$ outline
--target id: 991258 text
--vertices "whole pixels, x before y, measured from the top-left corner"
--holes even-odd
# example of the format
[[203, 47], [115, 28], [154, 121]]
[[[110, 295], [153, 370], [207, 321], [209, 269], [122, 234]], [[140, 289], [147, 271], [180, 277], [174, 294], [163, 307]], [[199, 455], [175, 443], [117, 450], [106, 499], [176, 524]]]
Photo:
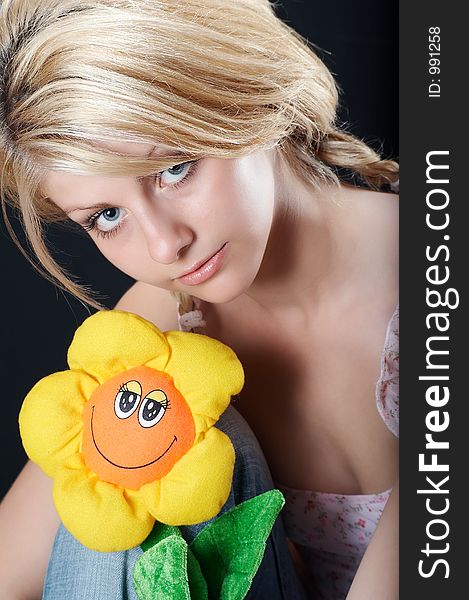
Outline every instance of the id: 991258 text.
[[440, 27], [428, 27], [428, 38], [429, 42], [428, 47], [428, 73], [430, 77], [430, 81], [428, 87], [428, 98], [439, 98], [441, 93], [440, 76], [441, 72], [440, 65], [440, 43], [441, 39], [440, 34]]

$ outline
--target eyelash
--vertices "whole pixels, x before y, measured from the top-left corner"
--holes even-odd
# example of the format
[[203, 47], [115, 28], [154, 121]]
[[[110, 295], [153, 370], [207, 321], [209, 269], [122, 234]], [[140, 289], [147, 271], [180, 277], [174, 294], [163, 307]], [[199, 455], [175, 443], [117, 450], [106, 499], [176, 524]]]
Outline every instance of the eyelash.
[[[96, 224], [97, 220], [108, 208], [104, 208], [88, 217], [86, 222], [82, 227], [88, 232], [95, 232], [98, 238], [101, 237], [105, 239], [109, 239], [116, 235], [121, 227], [121, 222], [114, 228], [108, 231], [98, 229]], [[178, 189], [183, 185], [196, 173], [199, 162], [198, 160], [194, 160], [176, 164], [169, 168], [177, 167], [183, 165], [191, 165], [185, 176], [180, 180], [167, 186], [174, 190]], [[161, 175], [165, 170], [155, 174], [152, 176], [155, 182], [159, 181]]]
[[165, 410], [169, 410], [171, 408], [171, 404], [169, 399], [167, 398], [163, 401], [157, 401]]
[[[170, 409], [171, 408], [171, 404], [170, 400], [166, 397], [166, 398], [163, 402], [158, 401], [159, 404], [166, 410]], [[126, 382], [125, 384], [123, 384], [119, 387], [118, 392], [130, 391], [129, 390]]]

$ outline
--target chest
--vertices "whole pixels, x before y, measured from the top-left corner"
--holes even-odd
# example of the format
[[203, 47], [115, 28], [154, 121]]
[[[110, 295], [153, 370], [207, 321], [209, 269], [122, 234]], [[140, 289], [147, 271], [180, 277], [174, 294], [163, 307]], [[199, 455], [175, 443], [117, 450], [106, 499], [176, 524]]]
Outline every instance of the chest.
[[338, 316], [330, 314], [317, 321], [311, 322], [281, 324], [257, 315], [253, 318], [244, 310], [242, 322], [221, 313], [208, 319], [208, 334], [230, 345], [237, 353], [244, 367], [246, 376], [245, 388], [236, 401], [236, 406], [250, 424], [260, 442], [272, 471], [274, 479], [291, 487], [345, 493], [368, 493], [388, 489], [397, 473], [397, 442], [384, 423], [376, 408], [376, 384], [379, 376], [389, 314], [358, 310], [353, 314]]

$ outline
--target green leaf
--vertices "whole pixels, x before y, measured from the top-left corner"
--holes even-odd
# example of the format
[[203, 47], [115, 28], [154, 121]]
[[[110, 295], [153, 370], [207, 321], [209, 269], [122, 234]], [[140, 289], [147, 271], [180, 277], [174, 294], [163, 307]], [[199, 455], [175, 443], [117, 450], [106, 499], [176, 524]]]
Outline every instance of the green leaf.
[[199, 533], [190, 546], [199, 563], [208, 586], [209, 596], [222, 600], [242, 600], [247, 594], [264, 555], [267, 539], [284, 502], [282, 494], [277, 490], [271, 490], [244, 502], [225, 513], [208, 525]]
[[[157, 522], [150, 534], [141, 545], [144, 554], [137, 561], [133, 573], [135, 589], [140, 600], [187, 598], [187, 590], [183, 587], [183, 594], [178, 596], [181, 592], [180, 581], [184, 579], [188, 582], [190, 592], [188, 597], [192, 600], [208, 600], [208, 593], [207, 586], [199, 564], [197, 560], [183, 539], [178, 527], [165, 525]], [[164, 562], [172, 564], [172, 573], [168, 576], [168, 566], [165, 573], [160, 573]], [[186, 560], [181, 555], [181, 542], [186, 546]], [[167, 589], [172, 585], [176, 585], [167, 596]]]
[[208, 600], [208, 588], [199, 563], [190, 548], [188, 548], [187, 561], [187, 565], [189, 581], [190, 595], [192, 600]]
[[[169, 534], [143, 553], [136, 561], [133, 571], [133, 582], [139, 600], [191, 600], [188, 581], [187, 562], [188, 547], [178, 530], [179, 535]], [[168, 533], [166, 530], [159, 533]]]
[[155, 522], [154, 526], [148, 537], [144, 541], [140, 546], [144, 552], [148, 550], [155, 545], [166, 538], [170, 536], [182, 537], [182, 536], [178, 527], [167, 525], [157, 522]]

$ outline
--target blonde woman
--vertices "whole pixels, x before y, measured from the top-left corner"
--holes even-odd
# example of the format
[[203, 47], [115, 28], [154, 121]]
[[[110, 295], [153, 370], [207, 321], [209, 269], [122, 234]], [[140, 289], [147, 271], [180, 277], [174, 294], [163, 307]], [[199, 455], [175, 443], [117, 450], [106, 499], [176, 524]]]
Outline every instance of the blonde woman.
[[[99, 309], [97, 302], [51, 259], [43, 239], [43, 223], [71, 219], [86, 229], [102, 254], [136, 281], [116, 306], [143, 316], [164, 329], [180, 328], [199, 331], [227, 343], [238, 353], [247, 373], [245, 390], [221, 421], [239, 453], [231, 503], [272, 485], [255, 439], [237, 411], [246, 419], [262, 447], [274, 480], [288, 499], [283, 516], [290, 545], [311, 598], [397, 599], [397, 527], [398, 335], [397, 196], [392, 192], [399, 176], [396, 163], [382, 159], [364, 143], [336, 127], [337, 92], [332, 76], [303, 40], [277, 18], [268, 0], [88, 0], [3, 0], [0, 9], [1, 71], [0, 153], [3, 199], [19, 209], [31, 245], [49, 279]], [[1, 563], [9, 599], [37, 597], [58, 523], [51, 504], [49, 483], [34, 465], [28, 464], [2, 504]], [[45, 584], [44, 598], [133, 597], [126, 580], [136, 554], [97, 555], [81, 547], [60, 527], [55, 542]], [[302, 595], [292, 569], [279, 522], [274, 532], [250, 597], [294, 599]], [[361, 185], [352, 187], [338, 178], [345, 169]]]

